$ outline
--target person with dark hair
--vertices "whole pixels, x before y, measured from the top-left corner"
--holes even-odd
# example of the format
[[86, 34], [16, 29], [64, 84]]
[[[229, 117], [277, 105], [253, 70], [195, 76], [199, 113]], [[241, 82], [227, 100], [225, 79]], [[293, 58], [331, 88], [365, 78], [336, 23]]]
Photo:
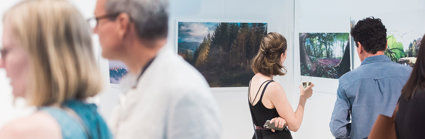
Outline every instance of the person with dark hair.
[[295, 132], [299, 129], [302, 122], [305, 103], [312, 95], [312, 90], [313, 84], [305, 88], [300, 85], [300, 98], [298, 106], [295, 112], [292, 108], [287, 98], [284, 90], [280, 84], [273, 81], [273, 76], [278, 75], [285, 75], [283, 64], [286, 58], [287, 48], [287, 43], [285, 38], [281, 35], [272, 31], [266, 35], [261, 42], [259, 50], [252, 63], [252, 69], [255, 74], [252, 78], [250, 82], [248, 94], [249, 106], [255, 127], [255, 133], [253, 138], [262, 139], [292, 139], [291, 133], [287, 130], [277, 131], [266, 129], [262, 127], [266, 122], [266, 120], [270, 120], [276, 126], [281, 128], [287, 125], [288, 129]]
[[379, 18], [369, 17], [358, 22], [351, 30], [351, 34], [356, 44], [356, 49], [362, 63], [358, 68], [345, 74], [339, 78], [339, 83], [337, 93], [337, 97], [329, 126], [332, 133], [336, 138], [355, 138], [353, 139], [367, 138], [375, 121], [379, 114], [382, 114], [391, 117], [402, 88], [406, 82], [411, 71], [411, 68], [391, 61], [384, 53], [387, 47], [386, 32], [387, 30]]
[[396, 114], [395, 121], [395, 125], [397, 138], [402, 139], [421, 139], [425, 138], [425, 133], [424, 135], [425, 128], [424, 123], [425, 125], [425, 109], [423, 109], [425, 105], [425, 44], [425, 34], [421, 42], [417, 59], [409, 79], [401, 91], [402, 93], [399, 99], [398, 110]]

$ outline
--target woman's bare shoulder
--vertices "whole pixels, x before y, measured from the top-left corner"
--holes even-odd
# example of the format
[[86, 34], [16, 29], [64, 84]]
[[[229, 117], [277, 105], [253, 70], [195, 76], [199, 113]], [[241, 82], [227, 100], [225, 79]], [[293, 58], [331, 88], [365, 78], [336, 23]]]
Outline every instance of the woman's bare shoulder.
[[284, 90], [281, 84], [275, 81], [274, 81], [270, 83], [268, 88], [266, 89], [269, 89], [270, 92], [277, 93], [284, 93]]
[[59, 125], [53, 117], [52, 117], [48, 114], [44, 112], [37, 112], [28, 116], [15, 119], [9, 122], [3, 127], [0, 128], [0, 138], [3, 139], [32, 139], [36, 138], [51, 139], [60, 139], [61, 137], [61, 130]]

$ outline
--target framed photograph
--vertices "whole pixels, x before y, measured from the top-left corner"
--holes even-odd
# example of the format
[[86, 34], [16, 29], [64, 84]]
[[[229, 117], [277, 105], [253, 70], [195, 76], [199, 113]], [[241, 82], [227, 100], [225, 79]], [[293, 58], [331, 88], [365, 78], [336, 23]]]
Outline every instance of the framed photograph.
[[109, 80], [110, 84], [119, 84], [121, 80], [128, 72], [128, 70], [124, 63], [117, 61], [109, 61]]
[[247, 87], [251, 78], [254, 74], [251, 69], [251, 60], [257, 53], [261, 40], [267, 33], [267, 23], [261, 22], [199, 22], [177, 21], [177, 48], [178, 54], [199, 71], [206, 79], [211, 87]]
[[422, 39], [422, 36], [417, 35], [419, 36], [407, 35], [410, 33], [393, 32], [387, 34], [387, 50], [385, 51], [385, 55], [386, 55], [394, 62], [396, 62], [404, 65], [413, 67], [416, 62], [416, 59], [419, 51], [420, 43]]
[[349, 33], [299, 33], [300, 51], [300, 66], [301, 76], [319, 77], [322, 78], [337, 79], [347, 72], [351, 70], [351, 56], [349, 38]]

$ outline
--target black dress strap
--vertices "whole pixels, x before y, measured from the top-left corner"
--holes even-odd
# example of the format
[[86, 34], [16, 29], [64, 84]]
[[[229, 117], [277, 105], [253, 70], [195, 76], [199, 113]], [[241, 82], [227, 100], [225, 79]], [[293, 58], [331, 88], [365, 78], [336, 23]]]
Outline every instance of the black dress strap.
[[263, 89], [262, 93], [260, 97], [260, 100], [258, 101], [262, 101], [262, 99], [264, 95], [266, 89], [268, 85], [272, 82], [273, 82], [273, 80], [269, 80], [269, 81], [265, 86]]
[[[250, 89], [251, 85], [250, 87], [251, 82], [250, 80], [248, 91], [248, 99], [250, 104], [253, 105], [253, 104], [257, 97], [259, 92], [264, 84], [267, 82], [269, 82], [267, 84], [271, 82], [272, 81], [274, 80], [267, 80], [263, 82], [260, 86], [253, 100], [252, 102], [251, 100], [250, 93]], [[261, 95], [260, 99], [260, 101], [262, 97]], [[264, 91], [263, 92], [264, 94]]]
[[[251, 104], [250, 93], [251, 82], [250, 80], [248, 91], [248, 101], [249, 101], [251, 117], [253, 122], [254, 135], [253, 139], [255, 137], [257, 139], [260, 137], [257, 134], [256, 128], [254, 123], [256, 123], [256, 119], [257, 120], [254, 115], [253, 110], [252, 110], [254, 106], [253, 106], [252, 102]], [[262, 96], [261, 94], [260, 99], [257, 103], [257, 104], [262, 102], [259, 101], [261, 101], [266, 88], [267, 87], [269, 83], [273, 82], [273, 80], [267, 80], [263, 82], [260, 86], [258, 90], [254, 99], [254, 101], [255, 101], [257, 97], [259, 92], [264, 84], [266, 83], [266, 84], [262, 92]]]

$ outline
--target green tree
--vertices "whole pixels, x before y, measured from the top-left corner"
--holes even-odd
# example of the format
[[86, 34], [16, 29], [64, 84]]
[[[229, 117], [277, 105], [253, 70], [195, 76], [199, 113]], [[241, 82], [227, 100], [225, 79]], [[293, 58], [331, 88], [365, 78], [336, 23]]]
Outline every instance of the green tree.
[[399, 59], [405, 57], [405, 54], [403, 48], [404, 48], [402, 43], [397, 41], [395, 37], [392, 35], [391, 35], [387, 37], [387, 41], [388, 47], [386, 51], [385, 50], [385, 55], [386, 55], [391, 58], [392, 61], [397, 62], [398, 62]]

